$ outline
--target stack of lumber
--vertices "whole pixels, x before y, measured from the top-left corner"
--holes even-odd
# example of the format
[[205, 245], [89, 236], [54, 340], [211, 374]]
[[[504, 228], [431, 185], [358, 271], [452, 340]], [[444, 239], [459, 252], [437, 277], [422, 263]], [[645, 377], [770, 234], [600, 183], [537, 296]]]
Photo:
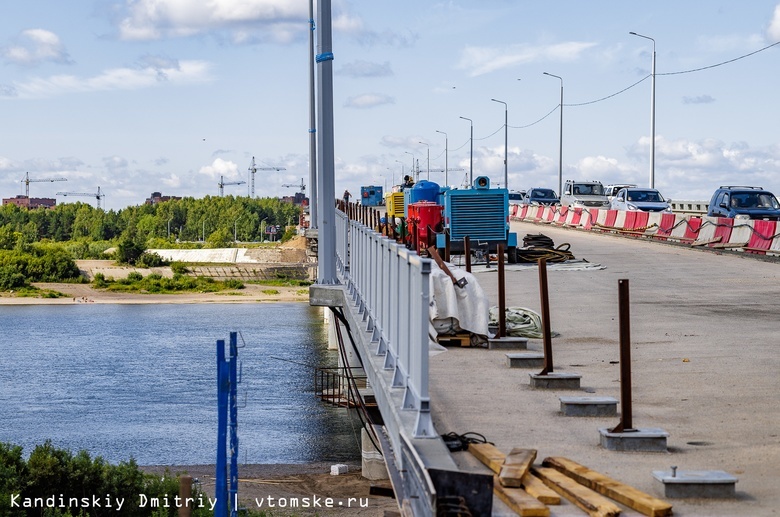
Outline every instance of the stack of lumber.
[[672, 506], [635, 488], [617, 481], [566, 458], [560, 457], [549, 457], [544, 459], [541, 466], [534, 466], [536, 450], [515, 448], [507, 455], [491, 444], [469, 444], [468, 451], [494, 472], [494, 493], [519, 516], [548, 517], [551, 512], [547, 505], [559, 505], [563, 497], [592, 517], [614, 517], [620, 515], [621, 509], [613, 500], [650, 517], [664, 517], [672, 515]]

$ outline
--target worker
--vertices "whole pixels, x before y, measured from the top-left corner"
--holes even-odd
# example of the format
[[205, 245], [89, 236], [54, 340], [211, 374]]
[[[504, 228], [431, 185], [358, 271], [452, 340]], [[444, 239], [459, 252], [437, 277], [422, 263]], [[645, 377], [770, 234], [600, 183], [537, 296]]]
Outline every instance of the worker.
[[349, 203], [349, 200], [351, 196], [350, 192], [347, 190], [345, 190], [343, 195], [344, 203], [347, 204]]
[[409, 188], [413, 187], [414, 183], [413, 177], [409, 175], [405, 175], [404, 178], [404, 182], [402, 186], [402, 189]]

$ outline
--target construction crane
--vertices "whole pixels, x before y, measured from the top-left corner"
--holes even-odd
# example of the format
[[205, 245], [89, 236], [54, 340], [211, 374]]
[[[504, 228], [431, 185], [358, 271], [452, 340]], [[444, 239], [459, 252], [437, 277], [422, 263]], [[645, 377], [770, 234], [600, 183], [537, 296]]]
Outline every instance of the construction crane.
[[220, 182], [218, 183], [219, 191], [219, 196], [223, 198], [224, 192], [224, 186], [229, 185], [241, 185], [246, 183], [245, 181], [225, 182], [223, 176], [220, 176]]
[[301, 183], [299, 184], [283, 184], [282, 187], [291, 187], [300, 188], [300, 192], [305, 192], [305, 189], [306, 185], [304, 184], [304, 180], [305, 179], [301, 178]]
[[101, 199], [106, 196], [102, 192], [99, 186], [96, 193], [90, 193], [68, 192], [59, 192], [55, 195], [70, 196], [78, 196], [95, 197], [97, 201], [97, 209], [101, 208]]
[[46, 182], [65, 181], [68, 179], [64, 178], [58, 178], [36, 179], [30, 179], [29, 172], [26, 172], [25, 178], [20, 181], [25, 183], [25, 196], [29, 199], [29, 184], [33, 182]]
[[255, 197], [255, 175], [258, 170], [267, 171], [283, 171], [287, 169], [283, 167], [257, 167], [255, 163], [255, 157], [252, 157], [252, 161], [248, 171], [251, 173], [251, 190], [250, 197], [253, 198]]

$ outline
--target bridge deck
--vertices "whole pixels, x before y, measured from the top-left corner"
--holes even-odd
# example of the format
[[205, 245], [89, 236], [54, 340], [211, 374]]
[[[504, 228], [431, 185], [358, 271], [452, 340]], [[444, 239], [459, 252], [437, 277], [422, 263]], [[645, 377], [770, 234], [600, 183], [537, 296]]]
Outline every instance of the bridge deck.
[[[609, 452], [599, 446], [598, 428], [616, 426], [618, 418], [572, 418], [560, 416], [558, 396], [578, 394], [571, 391], [532, 390], [529, 386], [529, 371], [506, 367], [505, 351], [455, 347], [430, 358], [430, 387], [434, 424], [438, 433], [480, 432], [505, 453], [516, 447], [538, 449], [538, 458], [564, 456], [651, 494], [655, 493], [651, 472], [675, 465], [682, 469], [723, 470], [738, 477], [737, 500], [673, 500], [675, 515], [766, 515], [780, 506], [777, 469], [780, 458], [780, 263], [764, 261], [612, 236], [517, 222], [511, 223], [520, 240], [527, 233], [545, 233], [558, 245], [568, 241], [575, 256], [607, 266], [603, 271], [549, 271], [552, 329], [562, 334], [553, 340], [555, 370], [582, 374], [583, 395], [619, 397], [618, 278], [630, 280], [633, 390], [633, 422], [636, 427], [661, 427], [669, 433], [669, 454]], [[536, 270], [506, 272], [507, 307], [519, 306], [539, 310], [539, 284]], [[493, 272], [475, 274], [493, 303], [497, 303], [497, 275]], [[460, 468], [487, 472], [469, 453], [453, 453]], [[553, 516], [583, 515], [576, 507], [568, 504], [550, 508]], [[528, 349], [541, 350], [541, 340], [530, 340]], [[627, 509], [623, 515], [638, 515]]]

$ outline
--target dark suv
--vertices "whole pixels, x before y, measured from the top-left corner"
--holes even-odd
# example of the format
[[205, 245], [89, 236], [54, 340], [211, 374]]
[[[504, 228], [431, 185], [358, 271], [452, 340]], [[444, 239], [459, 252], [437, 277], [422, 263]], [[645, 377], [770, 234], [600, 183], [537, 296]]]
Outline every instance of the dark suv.
[[707, 216], [747, 219], [769, 220], [776, 221], [780, 220], [780, 204], [774, 194], [760, 187], [738, 186], [721, 186], [713, 195], [708, 208]]

